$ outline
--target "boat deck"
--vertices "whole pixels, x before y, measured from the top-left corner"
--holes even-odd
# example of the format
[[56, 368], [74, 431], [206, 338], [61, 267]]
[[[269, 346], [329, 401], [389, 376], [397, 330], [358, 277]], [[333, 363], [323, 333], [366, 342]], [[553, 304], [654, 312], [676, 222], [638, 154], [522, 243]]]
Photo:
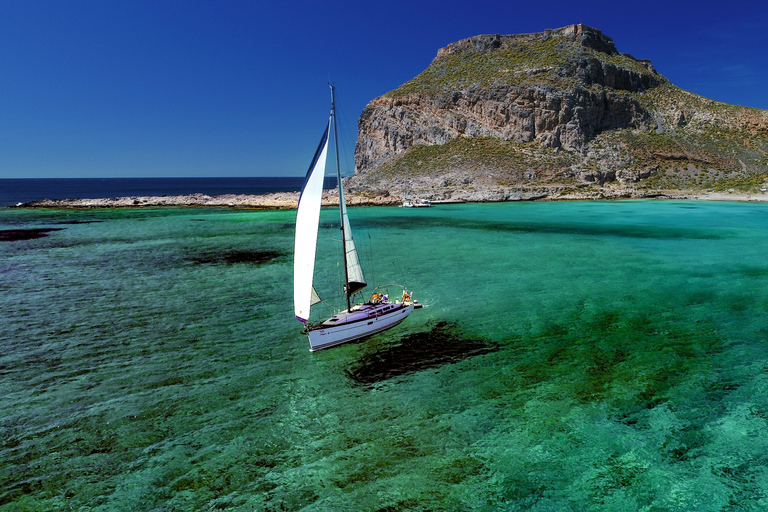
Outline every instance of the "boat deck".
[[385, 302], [387, 303], [373, 304], [367, 303], [354, 306], [349, 310], [342, 311], [320, 324], [319, 328], [325, 328], [330, 326], [347, 324], [367, 320], [385, 315], [393, 311], [396, 311], [408, 306], [407, 304], [399, 302], [393, 303]]

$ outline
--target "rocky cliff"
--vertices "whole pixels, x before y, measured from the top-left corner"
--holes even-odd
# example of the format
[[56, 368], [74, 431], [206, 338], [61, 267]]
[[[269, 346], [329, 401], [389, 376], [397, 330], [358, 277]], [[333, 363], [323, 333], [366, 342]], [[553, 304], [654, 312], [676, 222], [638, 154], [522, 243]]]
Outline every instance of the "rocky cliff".
[[580, 24], [534, 34], [508, 35], [483, 35], [459, 41], [439, 50], [430, 66], [412, 80], [370, 102], [359, 119], [359, 136], [355, 153], [356, 171], [347, 186], [360, 194], [386, 190], [395, 195], [410, 194], [435, 199], [502, 200], [536, 197], [617, 196], [657, 194], [661, 190], [732, 189], [759, 191], [768, 179], [768, 112], [723, 104], [684, 91], [674, 86], [654, 69], [651, 63], [617, 51], [614, 42], [600, 31]]

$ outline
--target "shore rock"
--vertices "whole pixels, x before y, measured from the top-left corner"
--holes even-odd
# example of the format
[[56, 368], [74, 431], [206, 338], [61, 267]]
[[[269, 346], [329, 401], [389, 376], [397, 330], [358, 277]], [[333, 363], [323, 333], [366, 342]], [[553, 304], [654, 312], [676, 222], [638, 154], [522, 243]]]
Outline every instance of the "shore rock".
[[[560, 187], [512, 188], [501, 190], [474, 190], [470, 192], [454, 190], [442, 197], [431, 198], [434, 205], [450, 203], [529, 201], [646, 199], [680, 199], [759, 202], [768, 201], [768, 192], [745, 194], [730, 192], [721, 193], [672, 190], [662, 190], [651, 193], [633, 188], [615, 186], [598, 189], [575, 189]], [[275, 193], [262, 195], [231, 195], [209, 196], [201, 194], [170, 196], [137, 196], [114, 198], [80, 199], [48, 199], [21, 204], [17, 208], [86, 209], [116, 208], [185, 207], [233, 208], [252, 209], [296, 209], [299, 193]], [[370, 196], [347, 194], [347, 201], [350, 206], [401, 206], [403, 198], [397, 196], [387, 195]], [[324, 195], [322, 204], [327, 207], [338, 206], [338, 194], [328, 190]]]
[[[206, 207], [272, 209], [293, 209], [297, 207], [299, 192], [282, 192], [260, 195], [238, 195], [232, 194], [212, 196], [201, 194], [166, 196], [135, 196], [111, 198], [90, 198], [46, 199], [22, 204], [18, 207], [33, 208], [134, 208], [157, 207]], [[347, 196], [347, 204], [354, 206], [387, 205], [396, 205], [402, 203], [400, 198], [386, 195], [370, 196], [352, 194]], [[338, 193], [334, 190], [328, 190], [323, 192], [322, 206], [338, 206]]]

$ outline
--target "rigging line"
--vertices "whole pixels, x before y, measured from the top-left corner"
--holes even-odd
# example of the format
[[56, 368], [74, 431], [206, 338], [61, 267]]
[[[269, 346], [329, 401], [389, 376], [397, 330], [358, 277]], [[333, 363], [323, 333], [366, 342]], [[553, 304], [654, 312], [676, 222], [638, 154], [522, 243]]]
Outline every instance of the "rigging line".
[[[350, 176], [354, 173], [354, 161], [350, 166], [349, 155], [354, 153], [354, 146], [350, 146], [350, 139], [349, 132], [347, 128], [347, 123], [345, 122], [346, 116], [343, 105], [338, 100], [339, 95], [337, 90], [336, 95], [337, 99], [336, 104], [336, 120], [339, 133], [339, 142], [342, 146], [341, 157], [344, 161], [344, 168], [346, 169], [347, 173], [345, 177]], [[366, 209], [357, 209], [356, 212], [358, 217], [362, 216], [366, 218]], [[366, 230], [365, 232], [370, 240], [370, 235]], [[352, 172], [348, 172], [351, 167]]]
[[[344, 120], [347, 116], [343, 106], [342, 107], [337, 100], [336, 111], [337, 109], [337, 125], [341, 134], [339, 138], [343, 148], [342, 155], [348, 175], [354, 174], [354, 161], [350, 167], [349, 159], [349, 155], [354, 153], [354, 146], [350, 148], [350, 144], [349, 141], [353, 139], [350, 136], [347, 124]], [[352, 172], [348, 172], [351, 166]], [[357, 137], [353, 138], [356, 142]]]
[[[395, 275], [399, 279], [401, 279], [407, 275], [404, 272], [404, 267], [403, 269], [402, 264], [403, 258], [397, 258], [397, 260], [392, 262], [393, 267], [395, 270]], [[399, 247], [400, 243], [395, 245]]]
[[335, 87], [329, 84], [330, 86], [332, 108], [331, 109], [331, 117], [335, 150], [335, 160], [337, 177], [338, 198], [340, 218], [340, 223], [342, 234], [342, 256], [344, 265], [345, 283], [345, 293], [347, 306], [347, 310], [351, 309], [350, 295], [349, 291], [350, 287], [350, 283], [349, 270], [347, 262], [347, 227], [345, 224], [346, 211], [345, 202], [341, 180], [341, 171], [339, 158], [338, 121], [338, 116], [336, 110]]
[[368, 263], [368, 267], [371, 277], [370, 282], [375, 284], [377, 282], [375, 278], [375, 266], [373, 263], [373, 256], [372, 243], [371, 239], [370, 232], [366, 231], [367, 237], [367, 244], [366, 244]]
[[[325, 316], [331, 316], [337, 312], [336, 308], [332, 304], [338, 304], [343, 297], [343, 293], [340, 293], [344, 279], [341, 262], [338, 257], [338, 251], [334, 250], [325, 251], [325, 254], [329, 255], [333, 254], [336, 261], [335, 270], [335, 280], [334, 277], [334, 272], [327, 267], [325, 283], [328, 289], [322, 293], [328, 298], [322, 301], [323, 311], [329, 313]], [[338, 223], [332, 220], [326, 226], [328, 244], [329, 250], [332, 246], [336, 250], [336, 243], [340, 241], [338, 235], [339, 227]], [[333, 260], [329, 256], [328, 263]]]

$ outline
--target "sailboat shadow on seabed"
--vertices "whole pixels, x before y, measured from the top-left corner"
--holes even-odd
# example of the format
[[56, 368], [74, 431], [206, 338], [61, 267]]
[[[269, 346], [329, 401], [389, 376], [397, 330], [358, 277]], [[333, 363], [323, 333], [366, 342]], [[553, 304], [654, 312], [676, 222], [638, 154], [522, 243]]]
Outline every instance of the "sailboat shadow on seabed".
[[345, 372], [354, 383], [366, 386], [375, 384], [393, 378], [408, 375], [424, 370], [458, 362], [479, 355], [495, 352], [499, 348], [496, 344], [480, 339], [465, 337], [455, 324], [440, 320], [428, 330], [409, 334], [383, 349], [364, 356], [350, 369]]
[[[305, 324], [304, 332], [308, 335], [311, 352], [363, 338], [391, 328], [405, 320], [417, 305], [412, 299], [412, 294], [402, 285], [387, 285], [377, 288], [368, 301], [353, 303], [353, 298], [367, 286], [364, 278], [352, 235], [346, 206], [339, 162], [335, 99], [335, 88], [331, 86], [331, 112], [329, 121], [309, 169], [300, 195], [296, 218], [294, 268], [294, 302], [296, 318]], [[331, 126], [334, 134], [342, 249], [344, 265], [346, 308], [323, 322], [313, 324], [309, 322], [311, 306], [321, 301], [313, 285], [317, 238], [326, 160]], [[400, 298], [391, 299], [386, 287], [396, 287], [403, 290]]]

